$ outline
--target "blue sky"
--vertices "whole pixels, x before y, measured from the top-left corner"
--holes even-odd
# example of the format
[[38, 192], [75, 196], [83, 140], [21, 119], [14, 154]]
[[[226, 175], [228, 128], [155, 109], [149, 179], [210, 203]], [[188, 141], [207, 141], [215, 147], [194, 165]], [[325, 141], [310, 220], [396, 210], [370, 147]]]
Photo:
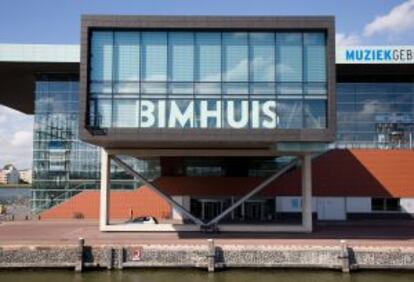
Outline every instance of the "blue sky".
[[[183, 15], [332, 15], [336, 16], [337, 32], [347, 35], [358, 35], [362, 34], [366, 25], [375, 20], [376, 17], [389, 13], [393, 8], [408, 1], [396, 0], [291, 0], [160, 0], [1, 0], [0, 7], [0, 43], [6, 43], [10, 42], [17, 43], [79, 43], [80, 14], [134, 14]], [[390, 36], [385, 32], [379, 32], [374, 36], [363, 38], [363, 43], [376, 44], [408, 44], [414, 42], [414, 36]]]
[[[414, 44], [414, 0], [258, 0], [0, 0], [0, 43], [32, 43], [77, 44], [79, 39], [80, 15], [85, 14], [181, 15], [332, 15], [336, 17], [337, 45], [378, 44], [385, 45]], [[0, 105], [0, 167], [9, 162], [15, 163], [19, 169], [31, 166], [32, 146], [33, 117], [22, 114]]]

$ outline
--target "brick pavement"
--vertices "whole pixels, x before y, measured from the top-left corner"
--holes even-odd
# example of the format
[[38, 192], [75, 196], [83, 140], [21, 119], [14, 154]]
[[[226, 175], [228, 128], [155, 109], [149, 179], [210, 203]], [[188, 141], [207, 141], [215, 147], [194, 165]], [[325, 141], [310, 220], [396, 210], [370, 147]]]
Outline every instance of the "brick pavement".
[[28, 221], [6, 222], [0, 224], [0, 246], [21, 245], [68, 245], [77, 244], [78, 237], [84, 237], [88, 245], [102, 245], [155, 244], [204, 244], [208, 238], [216, 238], [216, 244], [257, 244], [272, 245], [276, 244], [287, 245], [298, 245], [321, 246], [338, 245], [340, 239], [346, 239], [352, 246], [373, 246], [414, 247], [414, 220], [394, 221], [364, 221], [340, 223], [317, 223], [312, 234], [279, 233], [275, 234], [230, 233], [214, 234], [206, 234], [185, 232], [179, 233], [155, 233], [111, 232], [107, 233], [99, 232], [97, 221], [75, 220], [66, 221]]

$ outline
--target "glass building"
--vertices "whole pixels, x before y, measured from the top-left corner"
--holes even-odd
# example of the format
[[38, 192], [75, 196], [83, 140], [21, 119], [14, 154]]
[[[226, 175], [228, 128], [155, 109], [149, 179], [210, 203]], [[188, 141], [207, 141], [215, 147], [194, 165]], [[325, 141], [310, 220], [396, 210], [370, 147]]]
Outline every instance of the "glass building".
[[[100, 148], [83, 142], [79, 139], [78, 128], [78, 118], [79, 84], [77, 75], [65, 74], [43, 74], [36, 77], [35, 100], [35, 113], [33, 148], [33, 185], [32, 208], [36, 212], [49, 208], [69, 198], [86, 189], [98, 189], [100, 184], [99, 180], [100, 174]], [[112, 166], [113, 188], [130, 189], [136, 188], [139, 184], [130, 176], [124, 173], [122, 169]], [[158, 160], [142, 161], [128, 159], [128, 162], [139, 170], [143, 170], [147, 176], [156, 176], [159, 170]]]
[[327, 93], [326, 34], [321, 32], [185, 32], [93, 31], [91, 37], [89, 91], [90, 95], [89, 126], [96, 128], [146, 128], [150, 127], [167, 128], [187, 127], [198, 128], [326, 128]]
[[406, 82], [367, 82], [361, 83], [349, 82], [349, 83], [337, 83], [337, 146], [347, 148], [377, 148], [384, 149], [407, 148], [413, 148], [414, 121], [414, 83]]
[[[254, 187], [265, 178], [284, 171], [262, 194], [256, 194], [237, 208], [226, 222], [259, 222], [273, 224], [280, 219], [302, 218], [302, 224], [312, 222], [312, 200], [316, 200], [315, 209], [321, 220], [341, 220], [349, 216], [359, 217], [385, 211], [414, 213], [410, 171], [414, 158], [413, 149], [414, 119], [414, 46], [351, 46], [334, 48], [335, 32], [334, 19], [329, 17], [153, 17], [86, 16], [82, 19], [81, 46], [18, 47], [0, 46], [0, 67], [12, 83], [0, 83], [0, 103], [35, 116], [33, 164], [33, 209], [38, 212], [62, 202], [87, 189], [98, 189], [101, 183], [111, 183], [113, 189], [135, 189], [142, 184], [115, 165], [119, 156], [137, 171], [161, 188], [179, 204], [203, 219], [211, 220], [242, 198], [246, 188]], [[121, 208], [124, 216], [133, 205], [137, 211], [153, 200], [133, 198], [128, 190], [128, 204]], [[166, 220], [180, 220], [173, 204]], [[105, 161], [112, 159], [112, 167], [101, 166], [101, 157]], [[101, 196], [109, 195], [108, 185], [103, 185]], [[299, 161], [301, 165], [290, 167], [292, 161]], [[372, 57], [366, 60], [361, 54], [368, 54]]]

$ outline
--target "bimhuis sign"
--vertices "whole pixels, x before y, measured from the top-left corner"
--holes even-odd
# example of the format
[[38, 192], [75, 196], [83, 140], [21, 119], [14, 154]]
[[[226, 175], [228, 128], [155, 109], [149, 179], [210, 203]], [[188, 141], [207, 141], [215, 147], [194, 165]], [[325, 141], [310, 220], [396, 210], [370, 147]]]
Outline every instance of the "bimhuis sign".
[[345, 46], [341, 47], [336, 47], [336, 64], [414, 64], [414, 46]]

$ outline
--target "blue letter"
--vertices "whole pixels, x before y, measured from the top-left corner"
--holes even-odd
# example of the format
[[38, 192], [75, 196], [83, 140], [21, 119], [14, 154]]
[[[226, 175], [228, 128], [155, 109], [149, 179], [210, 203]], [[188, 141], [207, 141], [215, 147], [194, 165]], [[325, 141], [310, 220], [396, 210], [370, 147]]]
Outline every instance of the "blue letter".
[[392, 50], [384, 50], [384, 60], [389, 61], [391, 61], [392, 60], [391, 51]]
[[346, 50], [346, 61], [353, 61], [354, 59], [355, 52], [352, 50]]

